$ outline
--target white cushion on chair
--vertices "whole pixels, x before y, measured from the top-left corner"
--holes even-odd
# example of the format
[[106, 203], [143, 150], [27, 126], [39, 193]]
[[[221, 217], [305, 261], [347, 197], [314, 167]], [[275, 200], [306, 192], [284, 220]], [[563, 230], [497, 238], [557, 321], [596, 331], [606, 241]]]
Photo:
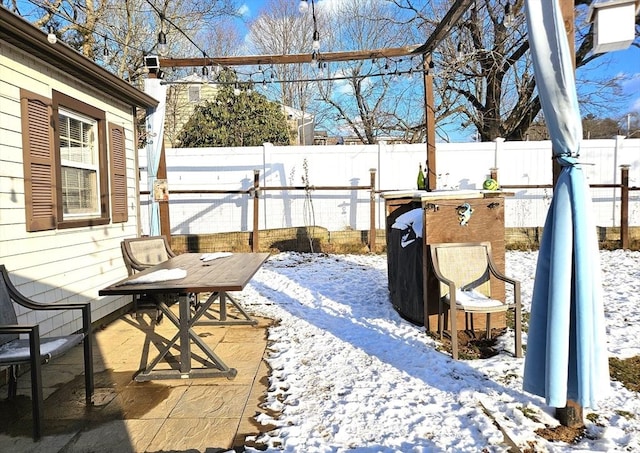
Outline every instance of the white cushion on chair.
[[[491, 299], [477, 291], [473, 290], [463, 291], [465, 290], [456, 289], [456, 305], [469, 310], [495, 308], [506, 308], [508, 307], [499, 300]], [[444, 297], [448, 300], [450, 299], [448, 294]]]

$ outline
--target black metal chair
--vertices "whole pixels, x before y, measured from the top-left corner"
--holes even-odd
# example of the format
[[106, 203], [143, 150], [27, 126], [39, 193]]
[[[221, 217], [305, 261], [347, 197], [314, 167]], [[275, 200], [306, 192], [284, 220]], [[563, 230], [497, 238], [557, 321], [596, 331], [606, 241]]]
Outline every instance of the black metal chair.
[[[9, 366], [8, 398], [16, 398], [17, 390], [18, 366], [26, 365], [30, 366], [33, 422], [33, 437], [36, 441], [42, 436], [43, 400], [41, 365], [63, 354], [80, 343], [84, 343], [84, 363], [86, 403], [91, 404], [94, 388], [91, 328], [91, 310], [89, 302], [66, 303], [42, 303], [30, 300], [19, 292], [12, 283], [4, 265], [0, 265], [0, 367]], [[82, 328], [80, 332], [64, 336], [48, 337], [40, 337], [38, 324], [18, 325], [14, 303], [35, 310], [82, 310]], [[20, 335], [28, 335], [28, 338], [21, 338]]]

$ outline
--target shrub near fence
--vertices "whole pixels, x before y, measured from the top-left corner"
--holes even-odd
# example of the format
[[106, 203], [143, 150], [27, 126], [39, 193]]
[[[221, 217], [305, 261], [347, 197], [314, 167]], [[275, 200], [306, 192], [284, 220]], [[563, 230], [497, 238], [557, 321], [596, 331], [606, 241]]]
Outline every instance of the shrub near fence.
[[[370, 192], [356, 188], [367, 186], [371, 168], [377, 169], [375, 184], [378, 191], [414, 189], [418, 164], [424, 160], [426, 145], [399, 145], [276, 147], [267, 144], [262, 147], [225, 149], [168, 149], [166, 159], [170, 196], [169, 209], [172, 235], [197, 235], [224, 232], [251, 232], [256, 222], [260, 230], [323, 228], [335, 238], [338, 232], [364, 237], [367, 245], [371, 228]], [[544, 221], [551, 198], [551, 142], [505, 142], [499, 141], [485, 143], [437, 144], [437, 186], [439, 190], [480, 189], [484, 179], [497, 169], [499, 182], [515, 195], [506, 199], [505, 222], [508, 231], [516, 231], [525, 244], [535, 240]], [[628, 231], [633, 242], [640, 219], [640, 198], [637, 189], [640, 172], [640, 139], [582, 141], [581, 161], [594, 164], [583, 166], [592, 189], [595, 216], [603, 239], [619, 238], [622, 206], [621, 165], [628, 165]], [[374, 222], [378, 245], [384, 240], [384, 202], [376, 196]], [[255, 169], [259, 171], [259, 210], [254, 212], [253, 181]], [[143, 195], [141, 218], [143, 234], [148, 233], [147, 209], [148, 197]], [[141, 167], [141, 192], [146, 193], [146, 169]], [[335, 190], [313, 190], [321, 184], [326, 188], [333, 186]]]

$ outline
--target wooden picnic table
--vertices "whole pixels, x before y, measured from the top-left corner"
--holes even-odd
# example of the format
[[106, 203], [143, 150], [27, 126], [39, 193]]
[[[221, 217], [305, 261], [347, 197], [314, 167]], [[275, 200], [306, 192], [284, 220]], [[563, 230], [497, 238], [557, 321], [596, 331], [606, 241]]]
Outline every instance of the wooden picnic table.
[[[207, 261], [202, 261], [203, 253], [184, 253], [113, 284], [99, 291], [100, 295], [157, 294], [180, 294], [178, 316], [161, 300], [158, 304], [162, 312], [177, 327], [177, 332], [149, 365], [135, 377], [136, 381], [145, 381], [159, 379], [189, 378], [222, 376], [233, 378], [238, 373], [235, 369], [229, 368], [193, 330], [194, 325], [214, 325], [257, 324], [256, 320], [252, 319], [243, 309], [227, 292], [232, 291], [241, 291], [269, 257], [269, 253], [236, 253]], [[154, 369], [179, 340], [180, 352], [179, 369]], [[137, 282], [135, 281], [153, 277], [158, 270], [186, 270], [185, 278], [150, 282]], [[198, 347], [209, 359], [196, 369], [191, 366], [191, 343]], [[220, 304], [218, 319], [202, 319], [216, 299]], [[228, 299], [242, 315], [243, 319], [227, 318], [226, 303]], [[192, 308], [187, 295], [189, 294], [211, 293], [205, 302], [197, 302]]]

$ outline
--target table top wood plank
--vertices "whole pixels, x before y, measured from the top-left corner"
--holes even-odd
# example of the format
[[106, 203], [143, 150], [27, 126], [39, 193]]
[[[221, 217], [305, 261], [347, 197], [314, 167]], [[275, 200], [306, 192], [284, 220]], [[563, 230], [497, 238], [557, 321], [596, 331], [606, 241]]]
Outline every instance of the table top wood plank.
[[[192, 293], [226, 291], [241, 291], [269, 257], [269, 253], [235, 253], [229, 256], [207, 261], [200, 260], [202, 253], [185, 253], [113, 284], [99, 291], [99, 295], [119, 295], [149, 293]], [[184, 269], [188, 275], [182, 279], [148, 283], [124, 284], [128, 281], [162, 269], [179, 269]]]

